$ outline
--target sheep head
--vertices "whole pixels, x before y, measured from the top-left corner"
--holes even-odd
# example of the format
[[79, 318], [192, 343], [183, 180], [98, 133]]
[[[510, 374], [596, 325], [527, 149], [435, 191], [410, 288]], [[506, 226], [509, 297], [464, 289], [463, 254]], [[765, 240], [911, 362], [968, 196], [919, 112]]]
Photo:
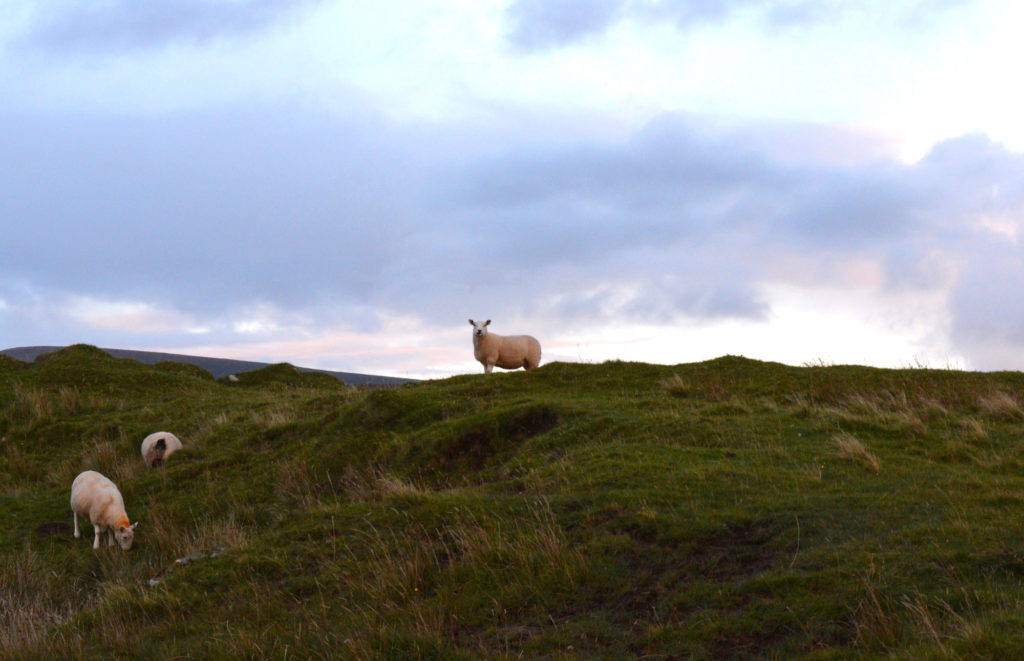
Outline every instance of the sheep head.
[[130, 549], [132, 545], [134, 536], [134, 530], [138, 524], [138, 522], [127, 525], [127, 521], [124, 521], [123, 524], [118, 526], [114, 531], [114, 536], [121, 548], [126, 551]]
[[469, 319], [469, 323], [474, 327], [473, 336], [482, 338], [487, 335], [487, 327], [491, 322], [491, 320], [487, 320], [486, 322], [479, 322]]

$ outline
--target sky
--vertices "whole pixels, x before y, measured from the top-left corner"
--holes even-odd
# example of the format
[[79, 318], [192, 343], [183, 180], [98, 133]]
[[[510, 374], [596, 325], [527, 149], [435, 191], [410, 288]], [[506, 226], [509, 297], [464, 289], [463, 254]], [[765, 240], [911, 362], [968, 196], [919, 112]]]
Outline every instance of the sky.
[[0, 0], [0, 348], [77, 343], [273, 362], [422, 379], [476, 372], [468, 319], [491, 319], [494, 333], [535, 335], [547, 361], [689, 363], [728, 354], [787, 363], [1024, 370], [1024, 251], [1024, 90], [1019, 83], [1024, 3], [1010, 0], [405, 0], [375, 4], [334, 0]]

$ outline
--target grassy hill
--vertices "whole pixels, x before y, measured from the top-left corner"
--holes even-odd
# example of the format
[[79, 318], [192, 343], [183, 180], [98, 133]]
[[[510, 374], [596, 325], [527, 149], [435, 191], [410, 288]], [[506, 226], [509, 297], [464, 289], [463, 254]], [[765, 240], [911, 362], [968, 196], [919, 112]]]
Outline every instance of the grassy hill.
[[[268, 363], [250, 361], [148, 351], [102, 348], [102, 351], [116, 358], [130, 359], [149, 365], [153, 365], [164, 362], [175, 362], [195, 365], [209, 372], [216, 378], [239, 374], [269, 367]], [[350, 385], [365, 386], [381, 386], [385, 387], [416, 382], [416, 379], [333, 371], [302, 367], [296, 367], [299, 371], [329, 374]], [[40, 356], [58, 351], [65, 347], [56, 346], [30, 346], [10, 348], [0, 351], [0, 355], [4, 355], [26, 362], [32, 362]]]
[[[0, 356], [0, 653], [5, 658], [350, 658], [354, 659], [1019, 658], [1024, 654], [1024, 443], [1024, 375], [919, 369], [889, 370], [843, 366], [792, 367], [731, 357], [677, 367], [615, 362], [598, 365], [552, 363], [532, 372], [463, 376], [383, 390], [356, 389], [328, 377], [277, 365], [249, 373], [238, 383], [219, 382], [195, 366], [172, 363], [144, 366], [80, 344], [29, 364]], [[74, 540], [68, 503], [71, 480], [83, 469], [98, 469], [120, 485], [130, 517], [140, 521], [133, 550], [91, 549], [91, 527]], [[160, 469], [146, 470], [138, 450], [143, 436], [157, 430], [174, 431], [186, 445]]]

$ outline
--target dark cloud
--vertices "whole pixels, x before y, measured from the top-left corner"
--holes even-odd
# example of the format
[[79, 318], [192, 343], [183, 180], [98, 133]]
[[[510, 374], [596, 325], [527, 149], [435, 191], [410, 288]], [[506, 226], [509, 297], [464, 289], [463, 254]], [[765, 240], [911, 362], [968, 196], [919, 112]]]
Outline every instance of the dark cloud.
[[0, 115], [0, 135], [7, 157], [0, 162], [0, 218], [11, 231], [0, 244], [0, 297], [41, 329], [52, 326], [52, 307], [73, 296], [148, 302], [181, 312], [199, 323], [265, 304], [307, 327], [343, 326], [374, 330], [384, 310], [440, 325], [475, 314], [544, 318], [567, 326], [623, 318], [661, 325], [715, 318], [763, 319], [771, 313], [764, 284], [847, 286], [850, 263], [874, 262], [883, 271], [883, 290], [929, 294], [954, 284], [951, 311], [959, 340], [971, 347], [1024, 335], [1024, 316], [1011, 293], [1024, 270], [1013, 241], [1024, 207], [1024, 158], [978, 135], [947, 141], [915, 165], [847, 153], [834, 160], [804, 144], [857, 142], [811, 126], [723, 126], [686, 114], [665, 114], [631, 136], [615, 140], [597, 126], [572, 132], [509, 120], [482, 130], [430, 124], [396, 126], [371, 115], [337, 116], [295, 108], [254, 105], [146, 118]]
[[328, 289], [343, 301], [372, 288], [382, 265], [389, 262], [408, 215], [405, 207], [415, 196], [416, 183], [400, 179], [414, 170], [396, 144], [385, 150], [372, 127], [355, 122], [344, 126], [316, 113], [285, 116], [265, 107], [259, 113], [240, 110], [153, 119], [67, 117], [59, 120], [6, 119], [4, 131], [9, 156], [0, 167], [0, 184], [5, 189], [0, 214], [27, 228], [0, 247], [5, 269], [47, 286], [114, 296], [136, 296], [172, 302], [186, 311], [205, 312], [230, 305], [233, 300], [268, 300], [284, 306], [304, 306]]
[[[505, 235], [508, 253], [537, 266], [536, 273], [587, 271], [590, 285], [574, 293], [556, 296], [555, 314], [628, 314], [647, 321], [716, 316], [761, 317], [767, 309], [757, 284], [785, 275], [799, 285], [842, 284], [849, 261], [864, 260], [879, 264], [890, 290], [933, 291], [945, 284], [951, 261], [973, 258], [984, 217], [1012, 213], [1024, 207], [1024, 159], [981, 136], [967, 136], [938, 145], [923, 161], [910, 165], [878, 158], [859, 162], [794, 159], [778, 126], [752, 140], [751, 127], [723, 131], [686, 115], [666, 115], [621, 143], [595, 141], [527, 152], [511, 151], [471, 162], [459, 180], [464, 205], [457, 213], [489, 219], [490, 236]], [[790, 143], [800, 144], [823, 133], [816, 127], [790, 126]], [[778, 267], [790, 259], [804, 266], [804, 276]], [[633, 291], [628, 301], [612, 304], [624, 288]], [[550, 289], [557, 289], [557, 278], [541, 277]]]
[[149, 0], [142, 2], [127, 0], [98, 0], [94, 2], [63, 2], [43, 3], [27, 33], [21, 36], [16, 45], [58, 53], [84, 53], [107, 54], [159, 48], [171, 43], [203, 43], [217, 38], [235, 36], [262, 29], [320, 0], [241, 0], [234, 2], [219, 0]]

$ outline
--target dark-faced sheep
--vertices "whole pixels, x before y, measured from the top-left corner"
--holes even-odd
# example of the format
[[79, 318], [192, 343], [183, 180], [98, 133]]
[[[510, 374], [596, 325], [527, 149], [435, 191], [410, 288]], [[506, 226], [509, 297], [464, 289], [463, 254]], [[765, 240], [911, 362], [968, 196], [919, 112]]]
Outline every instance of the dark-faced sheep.
[[541, 357], [541, 346], [535, 338], [528, 335], [502, 336], [489, 332], [487, 328], [491, 321], [479, 322], [469, 319], [469, 323], [473, 326], [474, 357], [483, 365], [485, 373], [491, 373], [495, 366], [505, 369], [532, 369], [538, 367]]
[[154, 468], [159, 466], [175, 451], [182, 448], [182, 443], [173, 433], [161, 431], [153, 433], [144, 438], [141, 447], [141, 453], [146, 465], [150, 468]]

